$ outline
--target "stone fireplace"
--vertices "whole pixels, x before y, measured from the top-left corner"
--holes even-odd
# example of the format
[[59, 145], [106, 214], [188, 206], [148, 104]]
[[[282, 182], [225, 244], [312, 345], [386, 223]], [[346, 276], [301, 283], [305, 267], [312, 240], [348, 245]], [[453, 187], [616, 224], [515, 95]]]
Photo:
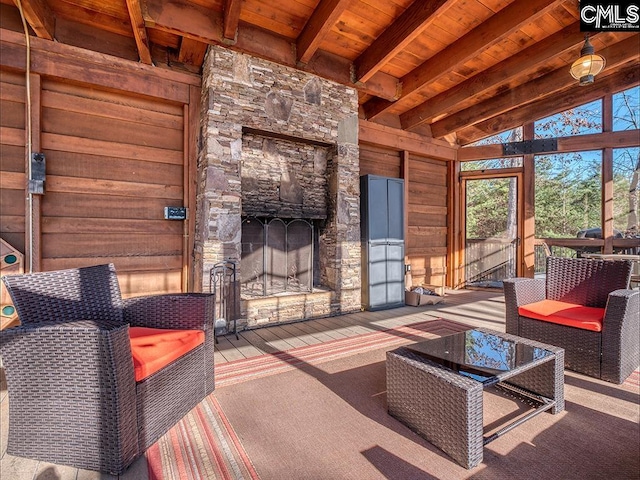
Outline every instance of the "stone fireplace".
[[209, 49], [203, 68], [201, 131], [198, 170], [195, 265], [204, 292], [208, 291], [210, 270], [216, 263], [230, 259], [238, 263], [239, 278], [236, 288], [241, 297], [239, 327], [248, 327], [329, 316], [359, 310], [361, 306], [358, 117], [357, 91], [294, 69], [213, 46]]

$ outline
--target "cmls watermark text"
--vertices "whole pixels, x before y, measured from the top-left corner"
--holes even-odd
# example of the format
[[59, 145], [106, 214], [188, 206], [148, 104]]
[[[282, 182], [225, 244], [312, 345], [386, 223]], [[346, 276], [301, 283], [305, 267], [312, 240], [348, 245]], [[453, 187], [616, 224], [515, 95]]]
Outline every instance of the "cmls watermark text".
[[639, 2], [622, 1], [605, 3], [601, 1], [587, 0], [580, 0], [580, 17], [581, 31], [590, 32], [617, 31], [627, 31], [629, 32], [640, 31], [640, 6]]

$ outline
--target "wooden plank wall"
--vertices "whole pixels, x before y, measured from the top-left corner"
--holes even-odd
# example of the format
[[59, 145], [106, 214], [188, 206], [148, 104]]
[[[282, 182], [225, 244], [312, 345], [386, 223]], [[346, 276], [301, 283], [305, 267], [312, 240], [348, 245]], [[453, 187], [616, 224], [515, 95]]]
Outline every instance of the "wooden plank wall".
[[[24, 69], [25, 49], [23, 35], [1, 29], [0, 82], [0, 235], [32, 261], [26, 270], [43, 271], [114, 262], [124, 296], [179, 292], [196, 288], [189, 283], [194, 230], [196, 135], [200, 97], [200, 76], [140, 64], [36, 38], [31, 38], [31, 115], [34, 152], [44, 152], [46, 159], [45, 195], [33, 195], [33, 207], [28, 210], [26, 184], [26, 85]], [[187, 221], [164, 220], [165, 206], [186, 206], [192, 211]], [[33, 211], [33, 222], [29, 221], [28, 211]], [[32, 237], [33, 250], [28, 246]], [[33, 224], [33, 236], [28, 232]]]
[[0, 69], [0, 235], [5, 241], [24, 254], [25, 247], [25, 197], [24, 193], [25, 175], [25, 81], [24, 75]]
[[427, 284], [441, 287], [445, 285], [447, 249], [447, 162], [431, 159], [411, 153], [409, 157], [408, 180], [408, 232], [406, 246], [406, 252], [411, 265], [411, 280], [413, 285]]
[[46, 194], [42, 198], [42, 270], [52, 270], [113, 261], [117, 270], [128, 273], [119, 275], [123, 294], [139, 294], [181, 291], [183, 256], [183, 222], [164, 220], [164, 206], [183, 206], [184, 193], [183, 164], [183, 106], [175, 104], [75, 85], [45, 80], [42, 84], [42, 146], [47, 162]]
[[395, 178], [401, 178], [401, 159], [400, 152], [388, 148], [365, 144], [360, 144], [360, 155], [359, 159], [360, 163], [360, 176], [369, 174]]
[[402, 167], [402, 152], [388, 148], [366, 144], [360, 144], [360, 175], [371, 174], [395, 178], [405, 178], [407, 196], [408, 222], [405, 256], [411, 267], [411, 273], [406, 277], [407, 286], [426, 285], [444, 286], [446, 269], [447, 241], [447, 163], [415, 154], [409, 154], [408, 173]]

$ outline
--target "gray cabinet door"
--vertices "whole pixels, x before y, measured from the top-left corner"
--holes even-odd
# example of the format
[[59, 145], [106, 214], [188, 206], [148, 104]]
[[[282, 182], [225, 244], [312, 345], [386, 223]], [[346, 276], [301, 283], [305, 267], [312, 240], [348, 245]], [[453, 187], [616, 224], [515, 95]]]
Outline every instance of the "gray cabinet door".
[[369, 310], [398, 307], [404, 304], [404, 180], [370, 175], [361, 177], [362, 262], [362, 299], [363, 307]]
[[362, 198], [363, 203], [361, 222], [365, 222], [363, 226], [363, 240], [374, 241], [404, 241], [404, 180], [366, 175], [361, 185], [363, 193]]

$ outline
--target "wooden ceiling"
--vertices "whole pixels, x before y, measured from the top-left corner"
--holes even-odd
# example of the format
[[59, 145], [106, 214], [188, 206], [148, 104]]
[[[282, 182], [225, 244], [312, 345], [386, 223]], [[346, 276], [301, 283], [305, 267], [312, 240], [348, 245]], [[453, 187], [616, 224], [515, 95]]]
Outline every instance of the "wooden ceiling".
[[569, 73], [569, 65], [578, 57], [585, 37], [579, 30], [578, 0], [135, 0], [0, 0], [2, 27], [20, 30], [19, 3], [33, 35], [163, 67], [199, 72], [208, 44], [218, 44], [310, 72], [358, 88], [363, 119], [455, 142], [462, 145], [639, 83], [640, 39], [638, 33], [594, 33], [590, 39], [597, 52], [605, 57], [608, 65], [591, 86], [580, 87]]

